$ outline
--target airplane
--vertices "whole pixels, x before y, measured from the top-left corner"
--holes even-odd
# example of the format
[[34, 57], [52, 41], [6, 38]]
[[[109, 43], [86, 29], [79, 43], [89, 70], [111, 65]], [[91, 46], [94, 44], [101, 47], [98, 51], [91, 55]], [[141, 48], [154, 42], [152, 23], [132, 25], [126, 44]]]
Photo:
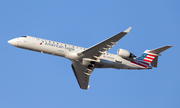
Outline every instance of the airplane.
[[157, 67], [158, 58], [161, 54], [160, 53], [166, 50], [171, 47], [173, 47], [171, 45], [167, 45], [162, 47], [151, 50], [145, 50], [144, 53], [137, 57], [135, 55], [128, 51], [124, 49], [118, 49], [117, 54], [106, 53], [111, 48], [123, 37], [127, 34], [128, 34], [131, 28], [130, 26], [129, 28], [124, 31], [117, 34], [93, 46], [88, 48], [85, 48], [77, 46], [62, 43], [44, 39], [34, 37], [30, 36], [24, 36], [12, 39], [8, 41], [8, 43], [16, 47], [25, 49], [39, 52], [53, 55], [63, 57], [68, 59], [72, 62], [71, 66], [77, 81], [81, 89], [85, 89], [85, 90], [89, 89], [90, 86], [88, 85], [89, 81], [89, 78], [91, 74], [95, 68], [105, 68], [124, 69], [131, 69], [135, 70], [146, 69], [152, 69], [152, 67]]

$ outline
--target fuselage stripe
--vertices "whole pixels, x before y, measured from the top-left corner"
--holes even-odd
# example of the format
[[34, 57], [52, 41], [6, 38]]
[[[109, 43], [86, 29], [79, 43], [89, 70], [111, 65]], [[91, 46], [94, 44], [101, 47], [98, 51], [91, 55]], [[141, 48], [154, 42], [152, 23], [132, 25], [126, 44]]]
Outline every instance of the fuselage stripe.
[[138, 65], [142, 67], [146, 68], [148, 67], [141, 64], [137, 63], [133, 61], [130, 62], [137, 65]]
[[135, 62], [139, 62], [145, 65], [149, 65], [149, 63], [142, 61], [135, 59]]

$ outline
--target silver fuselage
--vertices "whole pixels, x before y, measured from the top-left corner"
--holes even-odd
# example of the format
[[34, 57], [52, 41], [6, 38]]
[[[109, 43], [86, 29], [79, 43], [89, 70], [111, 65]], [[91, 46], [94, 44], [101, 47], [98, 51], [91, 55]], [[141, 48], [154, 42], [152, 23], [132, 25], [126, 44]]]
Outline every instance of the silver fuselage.
[[[66, 58], [72, 61], [77, 61], [75, 60], [79, 59], [77, 55], [79, 53], [86, 50], [87, 48], [80, 47], [72, 45], [61, 43], [44, 39], [28, 36], [23, 36], [25, 37], [20, 37], [13, 39], [7, 42], [14, 46], [21, 48], [26, 49], [43, 53], [45, 53], [62, 57]], [[96, 62], [95, 67], [96, 68], [107, 68], [124, 69], [148, 69], [150, 68], [141, 67], [143, 66], [137, 65], [132, 63], [133, 60], [128, 60], [121, 57], [115, 54], [108, 53], [104, 53], [102, 57], [99, 62]]]

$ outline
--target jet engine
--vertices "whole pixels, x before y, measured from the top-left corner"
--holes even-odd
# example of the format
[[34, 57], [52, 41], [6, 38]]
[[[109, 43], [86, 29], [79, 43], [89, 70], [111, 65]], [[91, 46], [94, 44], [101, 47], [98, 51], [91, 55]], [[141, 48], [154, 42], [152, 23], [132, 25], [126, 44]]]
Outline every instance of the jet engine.
[[123, 58], [126, 59], [132, 59], [137, 56], [135, 56], [135, 55], [126, 50], [122, 49], [118, 49], [117, 54], [118, 55]]

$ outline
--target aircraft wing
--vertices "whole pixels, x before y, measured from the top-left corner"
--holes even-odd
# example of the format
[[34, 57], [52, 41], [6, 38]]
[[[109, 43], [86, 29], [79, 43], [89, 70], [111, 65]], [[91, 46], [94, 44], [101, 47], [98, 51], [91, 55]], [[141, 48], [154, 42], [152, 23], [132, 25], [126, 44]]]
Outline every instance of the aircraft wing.
[[117, 34], [99, 43], [95, 45], [80, 53], [78, 53], [78, 56], [80, 56], [80, 58], [89, 58], [94, 59], [96, 60], [101, 58], [101, 55], [107, 51], [112, 47], [124, 36], [130, 31], [131, 27], [130, 27], [124, 31]]
[[72, 61], [72, 65], [71, 66], [72, 68], [79, 85], [81, 89], [87, 89], [89, 88], [88, 83], [89, 83], [89, 79], [90, 75], [94, 69], [94, 67], [91, 67], [89, 68], [82, 65], [81, 66], [81, 62], [82, 58], [90, 58], [98, 61], [99, 60], [101, 59], [103, 53], [105, 53], [107, 51], [117, 43], [117, 41], [118, 41], [130, 31], [131, 27], [128, 28], [128, 29], [113, 36], [95, 45], [80, 53], [78, 53], [79, 59], [79, 61]]
[[76, 78], [81, 89], [88, 89], [89, 88], [88, 83], [89, 83], [89, 79], [90, 75], [94, 69], [95, 68], [92, 68], [90, 69], [80, 64], [80, 62], [72, 62], [72, 65], [71, 66], [75, 75]]

